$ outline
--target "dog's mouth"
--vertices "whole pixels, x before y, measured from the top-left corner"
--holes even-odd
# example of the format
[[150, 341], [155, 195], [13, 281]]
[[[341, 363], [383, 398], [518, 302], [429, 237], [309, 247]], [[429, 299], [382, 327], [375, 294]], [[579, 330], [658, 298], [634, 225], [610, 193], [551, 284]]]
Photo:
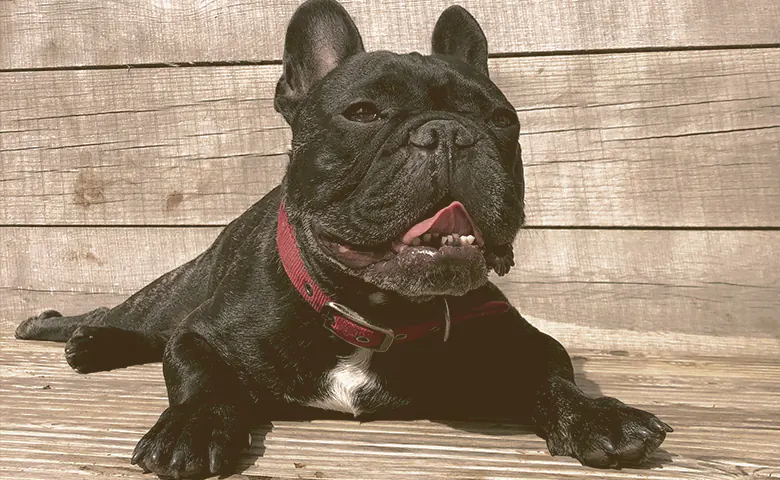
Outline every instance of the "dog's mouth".
[[497, 258], [493, 250], [485, 245], [484, 237], [473, 219], [460, 202], [454, 201], [430, 217], [421, 220], [399, 237], [382, 245], [369, 248], [348, 244], [338, 240], [321, 235], [319, 239], [326, 252], [342, 264], [353, 269], [362, 269], [372, 266], [377, 269], [392, 269], [392, 264], [397, 262], [434, 265], [440, 262], [486, 262], [498, 272], [499, 270], [490, 260]]

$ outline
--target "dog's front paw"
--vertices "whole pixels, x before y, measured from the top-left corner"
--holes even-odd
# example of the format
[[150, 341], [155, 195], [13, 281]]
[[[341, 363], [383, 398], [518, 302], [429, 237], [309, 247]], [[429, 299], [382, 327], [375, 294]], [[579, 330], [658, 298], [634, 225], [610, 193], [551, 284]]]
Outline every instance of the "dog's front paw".
[[624, 466], [641, 464], [658, 448], [672, 428], [649, 412], [630, 407], [616, 399], [609, 397], [602, 397], [588, 401], [575, 409], [565, 420], [561, 420], [559, 428], [548, 435], [547, 445], [552, 455], [567, 455], [575, 457], [584, 465], [601, 468], [618, 468]]
[[146, 336], [141, 333], [108, 326], [80, 326], [72, 334], [66, 344], [65, 351], [65, 357], [70, 366], [81, 373], [90, 373], [120, 368], [152, 361], [159, 361], [162, 354], [162, 348], [154, 344], [152, 336]]
[[67, 342], [65, 348], [65, 358], [69, 365], [80, 373], [90, 373], [107, 370], [126, 365], [122, 357], [126, 354], [125, 338], [128, 332], [112, 327], [104, 327], [80, 326], [73, 333]]
[[168, 407], [149, 432], [139, 441], [132, 456], [131, 463], [139, 466], [147, 472], [153, 472], [161, 477], [184, 478], [201, 478], [217, 474], [229, 474], [234, 472], [240, 451], [248, 446], [249, 431], [245, 421], [239, 415], [236, 408], [229, 405], [207, 404], [194, 405], [184, 404]]

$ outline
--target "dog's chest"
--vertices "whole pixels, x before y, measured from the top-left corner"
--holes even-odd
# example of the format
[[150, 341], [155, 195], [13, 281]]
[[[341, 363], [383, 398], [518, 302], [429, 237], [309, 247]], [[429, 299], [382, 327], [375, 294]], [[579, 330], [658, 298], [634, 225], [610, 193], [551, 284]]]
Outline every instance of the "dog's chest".
[[348, 357], [341, 358], [336, 366], [325, 375], [320, 397], [306, 403], [307, 406], [328, 410], [338, 411], [355, 415], [372, 412], [379, 408], [400, 406], [406, 403], [405, 401], [395, 398], [383, 389], [379, 377], [371, 371], [370, 365], [373, 354], [370, 350], [359, 349]]

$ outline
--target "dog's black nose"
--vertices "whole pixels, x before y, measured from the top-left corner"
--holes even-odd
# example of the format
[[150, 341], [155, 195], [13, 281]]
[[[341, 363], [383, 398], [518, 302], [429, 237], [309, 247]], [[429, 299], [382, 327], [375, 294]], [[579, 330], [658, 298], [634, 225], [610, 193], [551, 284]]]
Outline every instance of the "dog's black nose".
[[455, 147], [464, 148], [472, 146], [476, 143], [476, 139], [474, 135], [462, 125], [458, 122], [454, 120], [445, 120], [440, 119], [429, 121], [418, 128], [411, 133], [409, 139], [410, 144], [421, 149], [432, 150], [442, 149], [443, 150], [451, 150]]

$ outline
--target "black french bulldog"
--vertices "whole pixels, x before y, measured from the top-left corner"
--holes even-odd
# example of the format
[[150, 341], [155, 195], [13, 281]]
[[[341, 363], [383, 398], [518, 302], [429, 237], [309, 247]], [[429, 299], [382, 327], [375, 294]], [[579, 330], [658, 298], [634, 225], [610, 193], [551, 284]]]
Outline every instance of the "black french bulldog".
[[460, 418], [491, 415], [533, 424], [553, 455], [571, 455], [590, 467], [618, 467], [644, 461], [673, 429], [654, 416], [609, 397], [589, 398], [575, 385], [571, 360], [561, 345], [526, 322], [487, 278], [490, 268], [502, 276], [514, 265], [512, 243], [523, 222], [524, 183], [515, 110], [488, 76], [487, 40], [475, 19], [464, 8], [452, 7], [442, 13], [433, 31], [431, 56], [364, 51], [360, 34], [347, 12], [334, 0], [310, 0], [297, 9], [287, 31], [282, 73], [274, 103], [294, 131], [290, 161], [283, 183], [228, 226], [206, 252], [148, 285], [121, 305], [68, 318], [50, 310], [19, 325], [17, 338], [67, 342], [65, 356], [72, 368], [85, 373], [162, 360], [170, 406], [137, 445], [131, 462], [162, 477], [198, 477], [234, 472], [240, 452], [247, 446], [249, 420], [264, 421], [290, 416], [313, 419], [328, 409], [361, 418]]

